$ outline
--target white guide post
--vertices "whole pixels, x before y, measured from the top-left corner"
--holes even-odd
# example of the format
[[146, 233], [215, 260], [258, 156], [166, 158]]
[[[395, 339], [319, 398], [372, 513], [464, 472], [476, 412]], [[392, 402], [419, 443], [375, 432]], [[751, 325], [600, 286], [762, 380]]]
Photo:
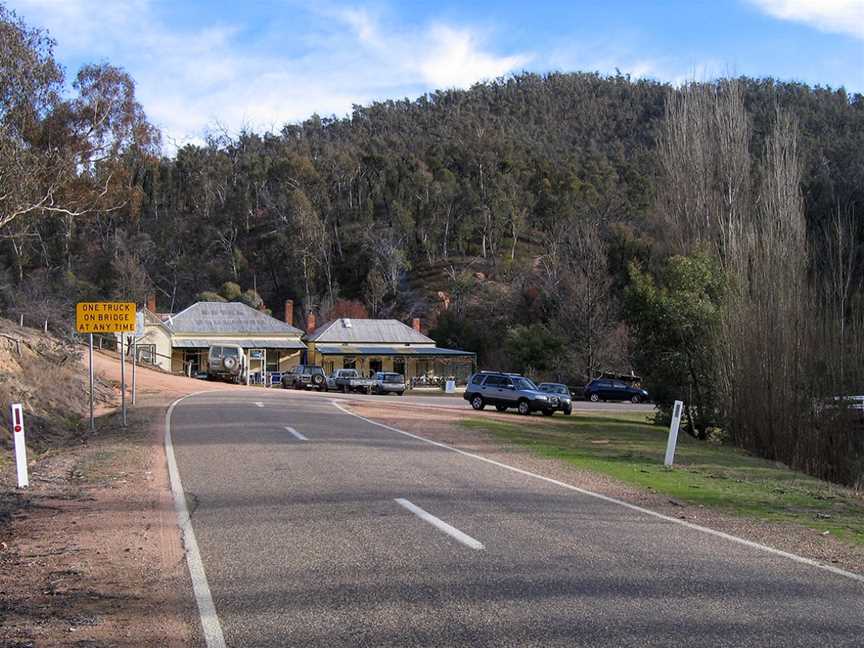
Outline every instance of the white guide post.
[[14, 443], [16, 462], [18, 488], [25, 488], [29, 486], [24, 427], [23, 413], [21, 404], [11, 404], [11, 420]]
[[667, 467], [672, 466], [677, 443], [677, 439], [681, 417], [683, 412], [683, 401], [674, 401], [673, 412], [664, 463]]

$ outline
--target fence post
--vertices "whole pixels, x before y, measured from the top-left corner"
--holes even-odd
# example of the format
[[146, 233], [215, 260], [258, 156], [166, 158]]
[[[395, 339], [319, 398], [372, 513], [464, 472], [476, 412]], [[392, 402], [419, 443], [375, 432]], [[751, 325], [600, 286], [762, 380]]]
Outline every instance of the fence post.
[[19, 319], [19, 324], [23, 329], [24, 323], [24, 317], [23, 313], [21, 313]]

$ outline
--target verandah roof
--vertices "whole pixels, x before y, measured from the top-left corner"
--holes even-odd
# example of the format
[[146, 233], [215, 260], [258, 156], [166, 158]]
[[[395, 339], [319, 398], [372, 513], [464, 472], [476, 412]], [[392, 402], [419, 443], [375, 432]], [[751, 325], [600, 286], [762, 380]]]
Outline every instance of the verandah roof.
[[461, 357], [474, 357], [474, 353], [460, 350], [435, 347], [377, 347], [330, 345], [316, 345], [316, 350], [319, 354], [326, 355], [369, 356], [400, 356], [423, 357], [446, 357], [450, 358]]
[[305, 349], [306, 347], [303, 343], [298, 341], [289, 339], [281, 340], [244, 339], [240, 338], [236, 339], [176, 339], [171, 341], [174, 348], [208, 348], [214, 345], [236, 345], [246, 349], [289, 349], [296, 350]]

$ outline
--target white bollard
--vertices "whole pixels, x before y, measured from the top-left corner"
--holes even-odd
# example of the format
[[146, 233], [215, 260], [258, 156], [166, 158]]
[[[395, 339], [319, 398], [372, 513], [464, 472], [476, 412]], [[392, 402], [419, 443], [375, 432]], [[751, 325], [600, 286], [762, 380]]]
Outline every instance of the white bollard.
[[673, 413], [664, 463], [667, 467], [672, 466], [677, 443], [677, 439], [681, 417], [683, 412], [683, 402], [675, 400], [674, 404]]
[[20, 404], [11, 404], [11, 418], [14, 441], [17, 472], [18, 488], [25, 488], [29, 486], [24, 427], [22, 405]]

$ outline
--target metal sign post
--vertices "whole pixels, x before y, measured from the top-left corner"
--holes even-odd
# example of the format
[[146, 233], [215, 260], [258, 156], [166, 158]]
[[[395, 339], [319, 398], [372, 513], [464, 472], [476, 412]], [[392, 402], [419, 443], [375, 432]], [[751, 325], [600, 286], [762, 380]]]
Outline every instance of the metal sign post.
[[125, 361], [125, 332], [120, 332], [121, 376], [121, 400], [122, 420], [122, 424], [125, 428], [127, 424], [126, 405], [126, 394]]
[[664, 465], [668, 467], [672, 466], [677, 443], [677, 438], [681, 419], [683, 411], [683, 402], [675, 400], [674, 404], [673, 413], [667, 445], [666, 453], [664, 461]]
[[137, 340], [144, 335], [144, 311], [136, 313], [136, 326], [132, 341], [132, 392], [131, 403], [134, 407], [136, 403], [136, 370], [138, 357], [137, 354]]
[[19, 488], [25, 488], [29, 486], [28, 471], [26, 455], [26, 448], [22, 404], [11, 404], [11, 417], [12, 429], [14, 440], [17, 474], [17, 482]]
[[89, 347], [88, 351], [89, 361], [89, 385], [90, 389], [89, 400], [90, 426], [91, 432], [95, 430], [94, 405], [94, 379], [93, 356], [93, 335], [92, 332], [89, 336]]

